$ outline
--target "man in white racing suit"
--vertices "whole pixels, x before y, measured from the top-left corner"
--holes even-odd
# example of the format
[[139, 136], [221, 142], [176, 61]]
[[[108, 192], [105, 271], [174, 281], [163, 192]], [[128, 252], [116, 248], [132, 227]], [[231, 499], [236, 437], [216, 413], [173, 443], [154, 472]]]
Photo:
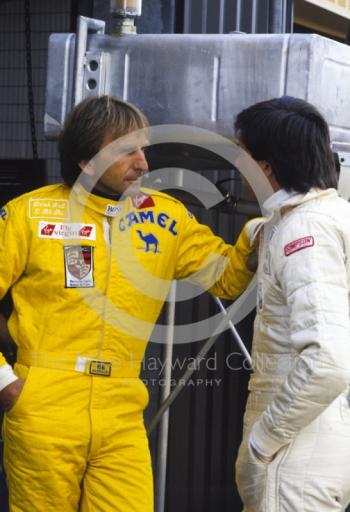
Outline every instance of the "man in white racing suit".
[[266, 175], [274, 191], [264, 205], [269, 216], [261, 234], [259, 254], [257, 314], [255, 322], [253, 349], [254, 372], [250, 379], [248, 400], [244, 420], [244, 434], [236, 465], [236, 478], [245, 512], [336, 512], [345, 510], [350, 500], [350, 414], [348, 400], [350, 376], [350, 331], [349, 308], [350, 270], [350, 205], [336, 194], [337, 179], [327, 124], [319, 112], [311, 105], [300, 99], [283, 97], [255, 104], [239, 114], [235, 126], [238, 138]]

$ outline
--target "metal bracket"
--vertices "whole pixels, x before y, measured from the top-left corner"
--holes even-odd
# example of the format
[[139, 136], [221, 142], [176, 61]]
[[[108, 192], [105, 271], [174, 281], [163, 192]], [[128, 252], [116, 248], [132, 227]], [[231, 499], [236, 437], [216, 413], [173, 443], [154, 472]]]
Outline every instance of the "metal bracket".
[[340, 166], [340, 171], [338, 183], [338, 192], [341, 197], [346, 200], [350, 202], [350, 144], [348, 143], [334, 141], [332, 144], [332, 151], [337, 153]]
[[341, 197], [350, 203], [350, 153], [347, 154], [341, 153], [339, 154], [340, 166], [340, 172], [338, 184], [338, 192]]
[[341, 166], [348, 167], [350, 166], [350, 152], [338, 152], [338, 156], [339, 160]]
[[[79, 16], [78, 21], [78, 26], [76, 40], [76, 52], [75, 67], [76, 71], [75, 80], [75, 86], [74, 105], [78, 104], [86, 95], [84, 92], [84, 83], [85, 75], [90, 84], [90, 95], [96, 95], [101, 88], [97, 87], [98, 82], [97, 78], [101, 78], [100, 72], [105, 76], [105, 72], [101, 71], [102, 67], [103, 53], [99, 60], [94, 59], [99, 66], [95, 69], [91, 69], [87, 70], [86, 62], [87, 46], [88, 32], [99, 34], [105, 34], [105, 21]], [[95, 73], [95, 75], [89, 77], [89, 73]], [[89, 85], [86, 89], [89, 91]]]
[[99, 96], [103, 94], [108, 94], [110, 90], [110, 83], [109, 79], [110, 73], [110, 54], [103, 52], [86, 52], [84, 62], [84, 71], [82, 89], [82, 97], [91, 96]]

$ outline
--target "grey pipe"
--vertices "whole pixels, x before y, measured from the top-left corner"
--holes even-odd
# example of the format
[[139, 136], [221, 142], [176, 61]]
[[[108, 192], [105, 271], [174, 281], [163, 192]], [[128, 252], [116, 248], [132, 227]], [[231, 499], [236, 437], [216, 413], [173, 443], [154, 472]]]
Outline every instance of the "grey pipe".
[[281, 34], [285, 32], [285, 26], [286, 4], [286, 0], [270, 0], [269, 5], [269, 33], [276, 33]]
[[[159, 428], [158, 445], [157, 465], [156, 472], [156, 499], [155, 508], [156, 512], [164, 512], [165, 505], [166, 483], [167, 456], [168, 452], [169, 410], [166, 410], [161, 419]], [[164, 375], [165, 386], [161, 389], [161, 400], [162, 404], [168, 397], [171, 391], [172, 362], [174, 335], [175, 313], [176, 287], [176, 282], [174, 281], [171, 286], [168, 298], [166, 317], [167, 324], [166, 343], [164, 357], [165, 362]]]
[[[186, 385], [192, 374], [199, 368], [202, 361], [220, 336], [222, 330], [228, 325], [230, 325], [231, 317], [229, 313], [225, 312], [222, 320], [216, 330], [219, 334], [215, 334], [208, 339], [195, 359], [194, 363], [192, 362], [178, 382], [171, 394], [162, 403], [158, 411], [147, 429], [148, 435], [152, 432], [164, 414], [175, 400], [179, 394]], [[236, 337], [236, 330], [231, 330], [232, 332], [241, 349], [241, 345]], [[251, 359], [248, 352], [248, 360], [251, 365]], [[241, 339], [239, 340], [243, 343]], [[221, 305], [223, 309], [222, 303]]]

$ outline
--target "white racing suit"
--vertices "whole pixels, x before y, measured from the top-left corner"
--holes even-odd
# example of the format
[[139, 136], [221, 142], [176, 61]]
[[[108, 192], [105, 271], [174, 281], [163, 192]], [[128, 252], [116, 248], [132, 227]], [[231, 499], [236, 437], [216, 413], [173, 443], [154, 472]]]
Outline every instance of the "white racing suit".
[[[344, 511], [350, 500], [350, 414], [348, 402], [350, 375], [349, 289], [350, 285], [350, 205], [339, 197], [334, 189], [324, 190], [312, 190], [306, 194], [288, 193], [282, 189], [272, 195], [265, 204], [272, 218], [265, 226], [261, 237], [258, 276], [258, 300], [253, 343], [253, 364], [255, 370], [250, 379], [248, 400], [244, 420], [244, 434], [236, 465], [236, 478], [245, 512], [329, 512]], [[257, 459], [251, 447], [251, 443], [265, 455], [277, 454], [269, 465]]]

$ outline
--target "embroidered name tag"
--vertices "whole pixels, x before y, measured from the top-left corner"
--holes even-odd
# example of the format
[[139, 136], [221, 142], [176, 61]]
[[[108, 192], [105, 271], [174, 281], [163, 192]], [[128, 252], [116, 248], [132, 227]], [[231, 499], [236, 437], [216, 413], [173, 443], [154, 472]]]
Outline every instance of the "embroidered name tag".
[[31, 198], [29, 201], [29, 218], [41, 218], [68, 219], [70, 216], [69, 204], [68, 200], [42, 199], [35, 199]]
[[106, 206], [105, 215], [111, 217], [115, 217], [121, 213], [122, 209], [122, 207], [118, 205], [113, 205], [109, 204]]
[[314, 246], [314, 237], [312, 236], [307, 236], [293, 241], [287, 244], [284, 248], [284, 252], [285, 256], [289, 256], [298, 251]]

